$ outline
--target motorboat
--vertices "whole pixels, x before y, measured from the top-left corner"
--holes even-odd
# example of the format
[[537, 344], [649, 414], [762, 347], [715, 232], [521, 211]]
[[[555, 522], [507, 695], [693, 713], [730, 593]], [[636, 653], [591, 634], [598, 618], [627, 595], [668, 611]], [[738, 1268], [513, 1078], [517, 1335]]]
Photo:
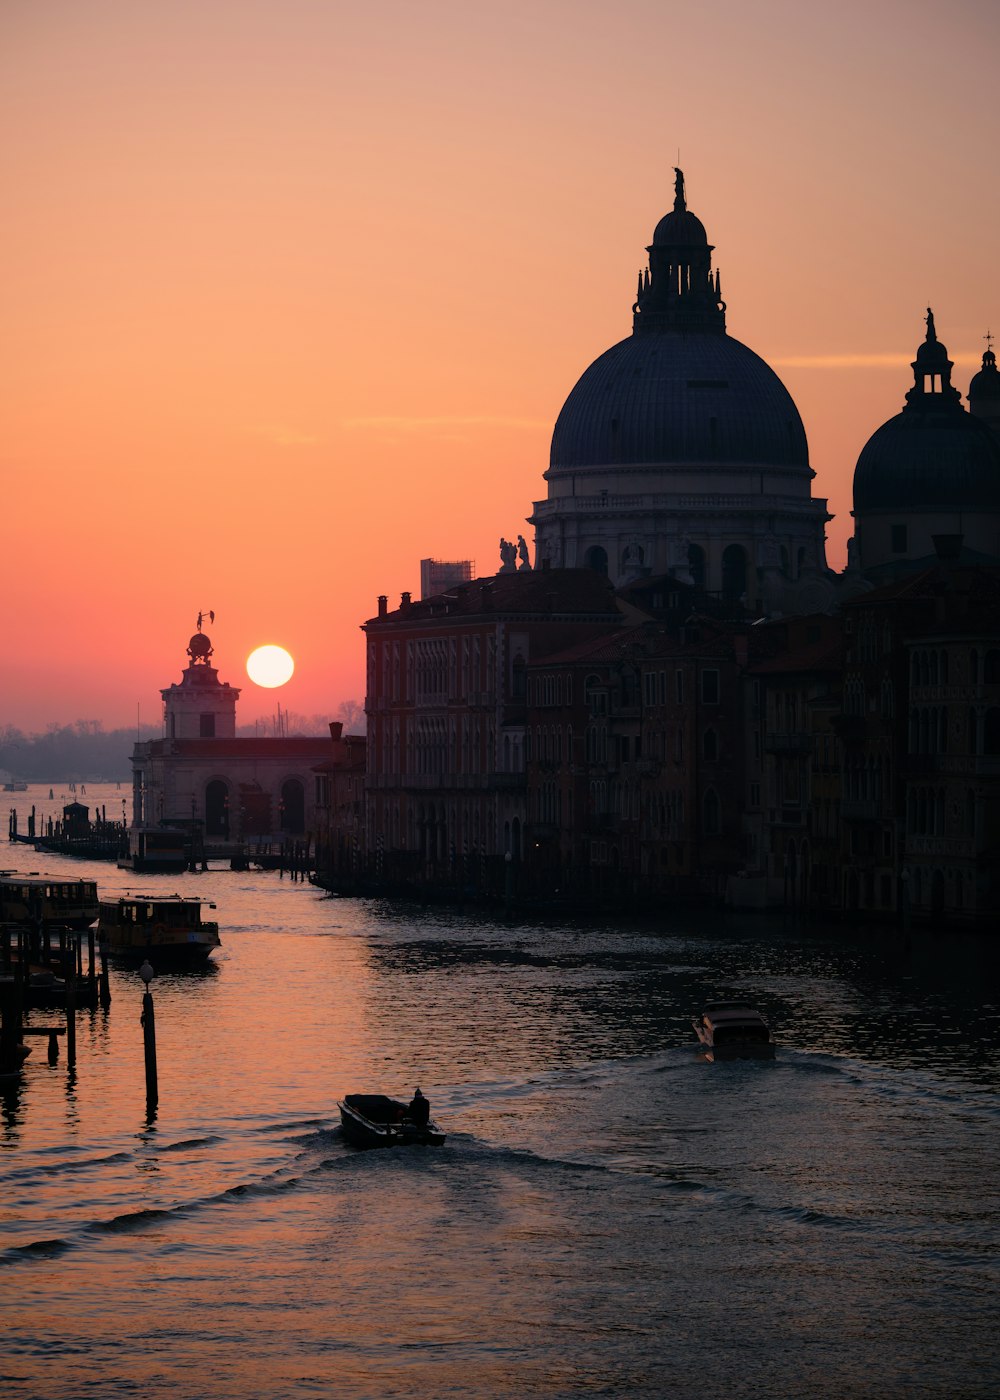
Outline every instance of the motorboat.
[[744, 1002], [731, 1001], [711, 1003], [705, 1007], [701, 1015], [691, 1021], [705, 1058], [711, 1061], [741, 1059], [774, 1059], [775, 1043], [768, 1023], [763, 1014]]
[[98, 916], [98, 895], [96, 881], [72, 880], [33, 872], [27, 875], [5, 870], [0, 875], [0, 922], [37, 925], [43, 927], [61, 926], [76, 930], [88, 929]]
[[443, 1145], [446, 1136], [432, 1120], [422, 1125], [407, 1117], [409, 1105], [384, 1095], [372, 1094], [350, 1094], [338, 1103], [344, 1135], [353, 1144], [363, 1147], [379, 1147], [417, 1145]]
[[99, 902], [98, 940], [106, 944], [110, 953], [135, 961], [149, 960], [157, 972], [166, 967], [189, 966], [207, 961], [212, 951], [221, 945], [217, 922], [203, 919], [202, 908], [214, 909], [215, 905], [194, 897], [131, 894]]

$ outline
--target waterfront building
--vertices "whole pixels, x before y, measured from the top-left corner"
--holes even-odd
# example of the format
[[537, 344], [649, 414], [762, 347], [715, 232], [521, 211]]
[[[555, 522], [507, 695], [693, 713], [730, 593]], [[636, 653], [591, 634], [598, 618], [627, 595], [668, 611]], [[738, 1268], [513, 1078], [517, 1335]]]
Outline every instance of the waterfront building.
[[342, 721], [330, 722], [332, 749], [330, 757], [316, 766], [316, 800], [317, 814], [316, 875], [319, 882], [329, 887], [340, 881], [357, 881], [363, 873], [365, 857], [365, 783], [367, 738], [363, 735], [344, 735]]
[[754, 657], [747, 671], [748, 777], [745, 811], [752, 839], [748, 840], [746, 867], [729, 889], [731, 903], [746, 906], [781, 905], [791, 908], [840, 908], [841, 751], [832, 723], [842, 714], [843, 627], [840, 617], [816, 615], [767, 624], [753, 629]]
[[524, 854], [527, 670], [533, 660], [620, 624], [622, 615], [607, 579], [589, 570], [522, 570], [463, 585], [420, 602], [403, 592], [399, 608], [390, 612], [383, 595], [376, 616], [367, 620], [367, 870], [394, 884], [496, 892], [519, 873]]
[[[745, 784], [741, 679], [747, 656], [747, 623], [688, 612], [674, 619], [651, 617], [618, 633], [606, 634], [531, 665], [526, 750], [528, 821], [528, 887], [539, 893], [562, 891], [649, 901], [668, 894], [722, 895], [727, 877], [745, 862], [742, 805]], [[651, 581], [650, 595], [670, 598], [673, 579]]]
[[162, 689], [164, 733], [161, 739], [136, 743], [133, 752], [133, 829], [167, 825], [193, 829], [215, 846], [306, 837], [316, 832], [316, 778], [313, 767], [330, 759], [329, 737], [245, 738], [236, 736], [236, 705], [241, 690], [222, 681], [211, 661], [213, 649], [200, 621], [187, 647], [189, 662], [179, 682]]
[[915, 916], [982, 927], [994, 924], [1000, 889], [1000, 568], [967, 568], [946, 557], [927, 570], [906, 575], [844, 605], [845, 655], [843, 718], [838, 727], [843, 743], [843, 902], [845, 909]]

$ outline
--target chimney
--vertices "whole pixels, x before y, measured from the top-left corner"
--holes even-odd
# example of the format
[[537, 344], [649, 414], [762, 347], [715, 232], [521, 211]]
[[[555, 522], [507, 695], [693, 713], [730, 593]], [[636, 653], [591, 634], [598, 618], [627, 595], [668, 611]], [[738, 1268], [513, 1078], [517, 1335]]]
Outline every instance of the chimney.
[[338, 741], [342, 738], [343, 725], [343, 721], [331, 721], [329, 724], [330, 736], [333, 741]]
[[383, 618], [387, 616], [387, 595], [379, 595], [378, 600], [378, 617]]
[[404, 613], [409, 611], [411, 604], [411, 594], [408, 590], [401, 593], [401, 598], [400, 611]]

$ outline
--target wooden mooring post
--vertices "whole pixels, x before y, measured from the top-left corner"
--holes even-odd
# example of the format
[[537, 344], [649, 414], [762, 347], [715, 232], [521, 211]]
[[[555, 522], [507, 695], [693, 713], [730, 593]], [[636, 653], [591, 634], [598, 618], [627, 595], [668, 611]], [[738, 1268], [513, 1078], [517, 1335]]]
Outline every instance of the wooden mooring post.
[[155, 1030], [155, 1013], [152, 995], [149, 990], [149, 984], [155, 974], [153, 969], [147, 958], [138, 971], [145, 985], [145, 989], [142, 1001], [142, 1013], [140, 1019], [143, 1029], [147, 1113], [151, 1113], [156, 1109], [158, 1102], [158, 1089]]

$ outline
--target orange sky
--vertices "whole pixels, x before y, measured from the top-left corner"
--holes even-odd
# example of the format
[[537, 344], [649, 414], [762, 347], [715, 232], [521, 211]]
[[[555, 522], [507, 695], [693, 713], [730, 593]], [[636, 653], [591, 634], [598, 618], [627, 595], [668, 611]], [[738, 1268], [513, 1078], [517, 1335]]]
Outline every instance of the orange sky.
[[[630, 332], [635, 279], [657, 219], [670, 208], [678, 147], [690, 202], [715, 243], [731, 333], [769, 360], [795, 397], [808, 434], [817, 495], [830, 497], [829, 563], [843, 565], [853, 465], [869, 433], [901, 407], [928, 303], [964, 394], [990, 324], [1000, 330], [995, 264], [1000, 211], [995, 90], [1000, 14], [994, 0], [844, 0], [828, 7], [796, 0], [719, 0], [709, 8], [663, 0], [432, 0], [365, 5], [327, 0], [7, 0], [0, 12], [0, 176], [5, 194], [2, 364], [4, 658], [0, 721], [35, 730], [50, 722], [99, 717], [109, 726], [159, 718], [158, 688], [179, 679], [197, 610], [212, 608], [219, 674], [244, 688], [240, 722], [273, 713], [276, 696], [298, 713], [334, 712], [339, 701], [364, 696], [363, 634], [379, 593], [419, 592], [419, 558], [474, 558], [480, 576], [496, 572], [499, 535], [516, 536], [543, 486], [552, 423], [573, 383], [597, 354]], [[286, 645], [298, 662], [294, 680], [279, 693], [258, 690], [244, 676], [244, 656], [263, 641]]]

